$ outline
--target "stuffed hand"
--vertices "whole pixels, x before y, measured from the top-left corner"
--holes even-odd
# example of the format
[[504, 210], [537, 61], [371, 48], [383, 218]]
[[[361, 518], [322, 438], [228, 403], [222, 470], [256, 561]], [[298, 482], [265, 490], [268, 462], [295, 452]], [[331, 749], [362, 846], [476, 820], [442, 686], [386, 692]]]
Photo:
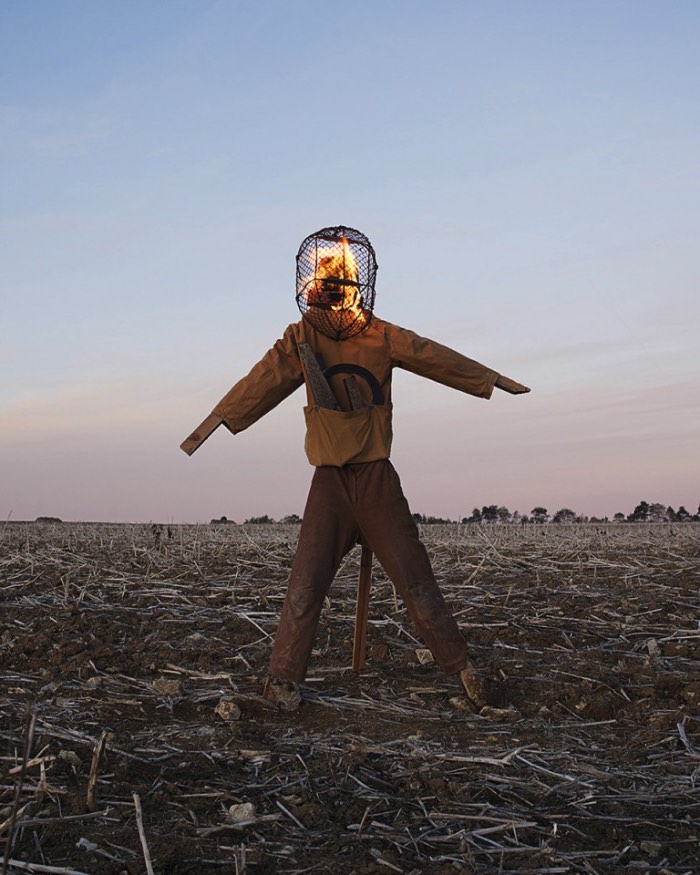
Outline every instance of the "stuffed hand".
[[531, 391], [530, 388], [514, 381], [502, 375], [499, 375], [496, 381], [495, 386], [498, 388], [515, 395], [527, 393]]

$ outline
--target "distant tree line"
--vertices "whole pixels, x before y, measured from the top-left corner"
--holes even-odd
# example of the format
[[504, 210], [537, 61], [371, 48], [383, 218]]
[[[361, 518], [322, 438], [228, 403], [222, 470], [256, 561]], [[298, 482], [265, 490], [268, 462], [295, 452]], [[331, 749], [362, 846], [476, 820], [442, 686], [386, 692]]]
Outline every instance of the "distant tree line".
[[[268, 515], [253, 517], [244, 520], [244, 525], [268, 524], [300, 524], [302, 520], [297, 514], [290, 514], [278, 520], [276, 520]], [[231, 524], [236, 525], [235, 521], [229, 519], [225, 516], [209, 520], [211, 525], [222, 525]]]
[[[546, 507], [536, 506], [527, 514], [522, 514], [516, 510], [512, 512], [505, 506], [491, 505], [474, 508], [471, 515], [460, 520], [414, 513], [413, 518], [417, 524], [471, 524], [548, 524], [599, 523], [603, 522], [628, 523], [700, 522], [700, 503], [696, 513], [692, 514], [682, 505], [677, 509], [661, 503], [651, 503], [642, 500], [630, 514], [619, 512], [615, 513], [612, 518], [581, 515], [567, 506], [550, 515]], [[267, 524], [300, 524], [302, 520], [298, 514], [290, 514], [277, 521], [268, 515], [247, 518], [244, 525]], [[237, 524], [223, 515], [222, 517], [210, 520], [212, 525]]]
[[[676, 510], [671, 506], [660, 503], [651, 503], [642, 500], [630, 514], [619, 512], [615, 513], [612, 518], [582, 515], [567, 507], [559, 509], [551, 516], [546, 508], [541, 506], [534, 507], [529, 514], [520, 514], [517, 510], [511, 513], [507, 507], [494, 505], [473, 509], [471, 516], [462, 518], [461, 523], [499, 524], [510, 523], [565, 524], [591, 522], [613, 522], [617, 523], [636, 522], [648, 522], [652, 523], [700, 521], [700, 503], [696, 513], [692, 514], [682, 505]], [[448, 521], [414, 514], [414, 518], [418, 522], [424, 523]]]

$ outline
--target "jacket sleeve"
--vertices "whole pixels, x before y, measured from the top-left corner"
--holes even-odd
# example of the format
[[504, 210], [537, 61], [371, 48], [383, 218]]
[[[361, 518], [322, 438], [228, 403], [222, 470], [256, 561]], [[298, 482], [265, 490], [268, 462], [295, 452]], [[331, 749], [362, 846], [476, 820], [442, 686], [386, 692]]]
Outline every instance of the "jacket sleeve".
[[235, 384], [214, 408], [213, 413], [219, 416], [233, 434], [243, 431], [269, 412], [294, 391], [304, 382], [303, 372], [296, 344], [292, 325], [289, 325], [284, 334], [252, 369], [248, 374]]
[[412, 331], [387, 323], [386, 332], [393, 364], [404, 369], [447, 386], [478, 397], [490, 398], [499, 373], [449, 348], [429, 339], [420, 336]]

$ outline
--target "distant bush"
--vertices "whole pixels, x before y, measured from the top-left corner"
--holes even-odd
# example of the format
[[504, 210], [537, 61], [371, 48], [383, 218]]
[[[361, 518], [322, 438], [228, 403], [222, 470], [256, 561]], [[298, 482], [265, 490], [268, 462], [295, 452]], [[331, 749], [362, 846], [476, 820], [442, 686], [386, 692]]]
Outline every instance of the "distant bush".
[[412, 514], [415, 523], [418, 524], [430, 525], [445, 524], [456, 522], [451, 519], [417, 513]]
[[60, 523], [64, 522], [59, 518], [57, 517], [47, 516], [38, 516], [35, 521], [38, 523]]
[[215, 518], [210, 520], [210, 525], [224, 525], [229, 524], [236, 525], [235, 521], [228, 519], [225, 515], [217, 519]]

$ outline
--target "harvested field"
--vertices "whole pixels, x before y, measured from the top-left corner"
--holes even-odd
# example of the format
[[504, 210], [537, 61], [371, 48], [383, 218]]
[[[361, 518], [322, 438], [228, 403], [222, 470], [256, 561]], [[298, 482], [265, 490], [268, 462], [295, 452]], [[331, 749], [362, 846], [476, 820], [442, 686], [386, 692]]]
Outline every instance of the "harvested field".
[[653, 873], [680, 875], [700, 872], [700, 526], [696, 524], [486, 527], [426, 526], [422, 531], [444, 593], [456, 611], [478, 664], [501, 690], [504, 707], [481, 716], [462, 710], [458, 684], [415, 656], [421, 645], [392, 587], [375, 563], [366, 670], [358, 676], [349, 671], [359, 550], [346, 559], [324, 610], [304, 703], [297, 715], [280, 714], [259, 696], [298, 530], [282, 526], [184, 526], [160, 533], [147, 525], [5, 524], [0, 536], [0, 844], [7, 872], [182, 875], [186, 873], [428, 873]]

